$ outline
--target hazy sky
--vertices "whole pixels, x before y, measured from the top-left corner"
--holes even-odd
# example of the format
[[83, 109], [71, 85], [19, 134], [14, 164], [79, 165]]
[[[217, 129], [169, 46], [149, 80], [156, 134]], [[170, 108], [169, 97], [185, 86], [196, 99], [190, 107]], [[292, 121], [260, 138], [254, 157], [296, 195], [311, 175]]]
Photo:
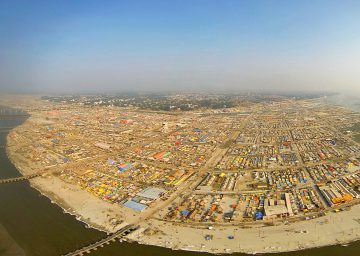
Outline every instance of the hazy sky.
[[285, 90], [343, 90], [360, 92], [360, 1], [302, 0], [298, 1], [242, 0], [166, 0], [162, 1], [148, 0], [111, 1], [93, 0], [38, 0], [32, 1], [0, 0], [0, 91], [11, 91], [45, 93], [54, 92], [133, 91], [165, 90], [169, 91], [266, 89]]

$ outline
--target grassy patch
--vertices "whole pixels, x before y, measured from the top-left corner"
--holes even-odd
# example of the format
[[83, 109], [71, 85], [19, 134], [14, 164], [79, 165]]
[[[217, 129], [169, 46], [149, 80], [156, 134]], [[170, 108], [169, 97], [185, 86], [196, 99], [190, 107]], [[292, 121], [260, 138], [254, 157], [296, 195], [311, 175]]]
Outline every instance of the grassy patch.
[[229, 140], [225, 142], [219, 147], [223, 149], [228, 148], [230, 147], [233, 141], [231, 140]]
[[357, 123], [355, 124], [351, 127], [348, 129], [354, 132], [360, 132], [360, 123]]
[[356, 142], [360, 143], [360, 134], [357, 134], [353, 135], [353, 138]]

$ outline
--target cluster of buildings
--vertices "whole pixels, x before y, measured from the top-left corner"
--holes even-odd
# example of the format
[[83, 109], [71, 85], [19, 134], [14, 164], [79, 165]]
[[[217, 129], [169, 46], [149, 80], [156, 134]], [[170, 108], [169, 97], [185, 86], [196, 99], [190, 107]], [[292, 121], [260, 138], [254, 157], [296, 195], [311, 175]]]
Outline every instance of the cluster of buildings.
[[[142, 204], [146, 206], [150, 205], [154, 200], [167, 195], [192, 175], [192, 171], [180, 168], [174, 169], [165, 169], [149, 164], [139, 162], [124, 158], [112, 158], [102, 162], [99, 160], [94, 163], [90, 163], [79, 165], [75, 165], [62, 170], [59, 176], [64, 181], [74, 184], [80, 185], [81, 188], [98, 197], [111, 203], [125, 204], [129, 205], [131, 201]], [[150, 189], [161, 191], [157, 197], [139, 197], [140, 191], [147, 191]]]
[[353, 172], [354, 172], [359, 169], [359, 162], [355, 160], [346, 160], [342, 161], [336, 161], [329, 163], [320, 164], [306, 167], [307, 170], [313, 180], [316, 184], [323, 184], [334, 179], [342, 177]]
[[253, 173], [254, 179], [254, 183], [252, 183], [252, 186], [257, 189], [268, 189], [268, 188], [281, 191], [285, 191], [297, 186], [303, 185], [303, 184], [307, 183], [307, 173], [302, 169], [283, 169], [285, 170], [267, 171], [254, 171]]
[[324, 209], [324, 207], [316, 192], [310, 187], [295, 189], [285, 192], [278, 192], [272, 191], [263, 192], [229, 193], [213, 193], [209, 194], [201, 193], [196, 193], [188, 195], [173, 203], [164, 216], [161, 216], [165, 219], [177, 222], [232, 222], [236, 223], [258, 221], [273, 221], [277, 219], [283, 219], [289, 217], [302, 217], [308, 214], [316, 213]]
[[[189, 222], [223, 222], [274, 221], [286, 218], [301, 218], [311, 215], [321, 213], [329, 208], [349, 202], [356, 203], [359, 197], [358, 192], [358, 173], [360, 169], [359, 161], [355, 158], [359, 156], [358, 145], [342, 133], [340, 129], [347, 129], [341, 123], [343, 118], [332, 121], [333, 110], [314, 104], [310, 104], [293, 109], [286, 107], [282, 110], [281, 104], [259, 110], [248, 119], [243, 129], [239, 129], [238, 135], [230, 143], [226, 152], [221, 158], [213, 170], [209, 170], [202, 178], [193, 191], [180, 200], [175, 202], [163, 218], [174, 221]], [[354, 118], [359, 122], [359, 116], [350, 114], [353, 118], [346, 118], [346, 124], [354, 125]]]
[[289, 143], [284, 144], [272, 145], [263, 146], [265, 145], [239, 146], [230, 148], [226, 155], [221, 160], [218, 165], [219, 168], [227, 170], [240, 169], [247, 169], [251, 168], [255, 169], [260, 168], [269, 168], [277, 166], [281, 166], [285, 165], [294, 166], [299, 163], [298, 158], [294, 151], [292, 149]]
[[355, 199], [360, 199], [360, 171], [358, 170], [357, 172], [349, 175], [343, 176], [342, 178], [328, 182], [322, 185], [317, 185], [320, 191], [328, 205], [332, 207], [346, 203], [350, 202]]
[[[166, 201], [181, 188], [188, 188], [175, 199], [158, 217], [176, 222], [231, 222], [274, 221], [278, 219], [303, 217], [347, 202], [356, 203], [359, 198], [359, 167], [360, 147], [346, 131], [360, 121], [360, 116], [351, 112], [309, 101], [284, 100], [277, 102], [264, 102], [226, 111], [213, 110], [177, 112], [152, 111], [126, 106], [119, 108], [112, 106], [78, 104], [69, 106], [65, 103], [50, 106], [44, 111], [34, 111], [26, 126], [20, 126], [10, 133], [18, 154], [26, 161], [31, 162], [35, 169], [49, 169], [56, 167], [56, 175], [65, 182], [77, 185], [91, 195], [113, 204], [118, 204], [140, 213], [160, 201]], [[190, 181], [195, 185], [186, 187]]]

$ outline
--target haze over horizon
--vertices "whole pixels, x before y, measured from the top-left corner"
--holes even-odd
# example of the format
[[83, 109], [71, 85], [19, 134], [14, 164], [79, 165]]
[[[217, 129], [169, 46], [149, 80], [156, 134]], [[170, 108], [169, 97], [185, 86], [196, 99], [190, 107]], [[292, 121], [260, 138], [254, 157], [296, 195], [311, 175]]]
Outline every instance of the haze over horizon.
[[288, 91], [339, 91], [360, 95], [360, 74], [359, 70], [360, 48], [360, 1], [327, 1], [323, 0], [307, 1], [214, 1], [208, 0], [184, 1], [32, 1], [0, 1], [0, 92], [37, 93], [64, 93], [128, 91], [237, 91], [245, 90]]

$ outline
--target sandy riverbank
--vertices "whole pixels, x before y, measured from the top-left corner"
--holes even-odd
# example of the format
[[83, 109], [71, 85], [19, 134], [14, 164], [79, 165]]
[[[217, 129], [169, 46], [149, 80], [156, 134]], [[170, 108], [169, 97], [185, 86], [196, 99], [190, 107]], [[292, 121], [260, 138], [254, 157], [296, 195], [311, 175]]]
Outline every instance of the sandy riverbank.
[[[67, 183], [53, 175], [45, 175], [47, 176], [38, 177], [30, 180], [30, 185], [39, 191], [43, 195], [47, 197], [54, 203], [61, 207], [65, 213], [71, 214], [76, 216], [78, 220], [84, 222], [89, 226], [105, 232], [113, 232], [125, 225], [130, 221], [136, 221], [136, 214], [132, 211], [115, 204], [108, 203], [94, 196], [83, 190], [78, 186]], [[6, 151], [9, 159], [23, 175], [29, 175], [37, 172], [36, 166], [32, 166], [28, 161], [16, 152], [17, 147], [14, 146], [11, 136], [8, 135]]]
[[87, 192], [74, 185], [68, 184], [53, 176], [46, 177], [42, 177], [33, 179], [30, 182], [31, 186], [37, 189], [41, 193], [49, 198], [54, 203], [60, 206], [67, 213], [77, 216], [77, 219], [85, 223], [90, 227], [106, 232], [114, 232], [128, 223], [126, 222], [132, 219], [133, 212], [117, 205], [108, 203], [91, 195]]
[[[258, 227], [250, 228], [228, 227], [215, 227], [211, 230], [204, 228], [189, 226], [181, 226], [154, 220], [143, 225], [144, 228], [151, 227], [158, 230], [157, 234], [150, 236], [135, 237], [134, 239], [142, 243], [178, 249], [189, 250], [204, 251], [216, 253], [224, 253], [237, 252], [254, 253], [277, 252], [292, 251], [301, 249], [325, 246], [337, 244], [345, 244], [360, 239], [360, 205], [352, 207], [349, 211], [338, 213], [329, 213], [327, 216], [315, 219], [293, 223], [289, 225], [282, 224], [278, 226]], [[212, 235], [213, 239], [209, 241], [204, 240], [205, 235]], [[235, 239], [228, 239], [231, 235]]]
[[[130, 235], [129, 239], [140, 243], [166, 247], [174, 249], [220, 253], [241, 252], [252, 253], [289, 251], [349, 242], [360, 239], [360, 204], [347, 211], [335, 214], [331, 213], [324, 217], [285, 225], [249, 228], [229, 227], [216, 227], [212, 230], [194, 226], [188, 226], [151, 219], [141, 223], [143, 229], [149, 228], [158, 232], [151, 235], [140, 233]], [[127, 223], [138, 221], [138, 216], [132, 211], [114, 204], [106, 202], [92, 195], [75, 185], [68, 184], [55, 176], [50, 175], [45, 177], [39, 177], [31, 180], [30, 184], [61, 207], [71, 214], [78, 215], [78, 219], [86, 223], [90, 226], [108, 232], [113, 232]], [[10, 161], [24, 174], [29, 174], [34, 172], [36, 168], [27, 161], [17, 154], [10, 137], [8, 135], [7, 151]], [[212, 235], [213, 239], [209, 241], [204, 240], [205, 235]], [[231, 235], [235, 239], [228, 239]]]

